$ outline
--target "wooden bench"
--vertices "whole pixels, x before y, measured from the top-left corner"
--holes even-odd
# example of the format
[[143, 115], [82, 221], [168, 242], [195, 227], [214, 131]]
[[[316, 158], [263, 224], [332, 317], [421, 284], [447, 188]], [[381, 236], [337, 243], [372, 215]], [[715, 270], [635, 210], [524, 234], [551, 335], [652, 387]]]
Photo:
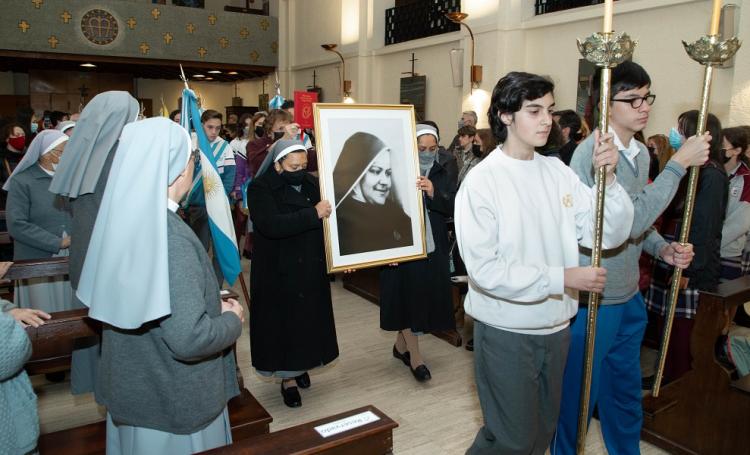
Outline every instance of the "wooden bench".
[[[215, 455], [294, 455], [313, 454], [342, 455], [354, 454], [361, 455], [383, 455], [392, 453], [393, 445], [393, 429], [399, 427], [397, 423], [373, 406], [367, 406], [357, 409], [264, 435], [233, 443], [232, 445], [208, 451], [203, 453]], [[353, 416], [370, 411], [376, 415], [378, 420], [329, 437], [323, 437], [314, 429], [318, 426], [338, 421], [347, 417]]]
[[644, 418], [643, 439], [672, 453], [679, 454], [732, 454], [747, 453], [750, 442], [748, 423], [750, 408], [750, 376], [733, 381], [731, 373], [716, 360], [714, 346], [719, 336], [727, 333], [738, 306], [750, 300], [750, 275], [733, 281], [721, 284], [716, 293], [701, 293], [690, 344], [693, 361], [693, 369], [677, 380], [662, 387], [658, 399], [648, 395], [643, 400]]

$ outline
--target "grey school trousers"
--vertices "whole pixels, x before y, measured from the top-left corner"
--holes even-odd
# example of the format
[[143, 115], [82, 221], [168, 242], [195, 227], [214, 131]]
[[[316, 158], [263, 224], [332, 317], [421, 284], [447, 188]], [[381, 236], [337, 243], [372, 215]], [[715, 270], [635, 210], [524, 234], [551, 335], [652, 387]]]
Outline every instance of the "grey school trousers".
[[569, 328], [549, 335], [528, 335], [497, 329], [475, 320], [474, 333], [475, 381], [485, 424], [479, 431], [472, 445], [466, 453], [472, 455], [488, 454], [516, 455], [544, 454], [553, 436], [559, 415], [562, 381], [570, 339]]

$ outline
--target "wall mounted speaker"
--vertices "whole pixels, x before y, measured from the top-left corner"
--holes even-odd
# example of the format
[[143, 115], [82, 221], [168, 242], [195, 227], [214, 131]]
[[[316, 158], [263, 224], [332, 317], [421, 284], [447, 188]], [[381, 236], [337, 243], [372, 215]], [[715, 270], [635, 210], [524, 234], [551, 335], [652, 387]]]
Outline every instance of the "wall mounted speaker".
[[450, 54], [450, 58], [452, 73], [453, 87], [463, 87], [463, 59], [464, 53], [463, 49], [451, 49]]

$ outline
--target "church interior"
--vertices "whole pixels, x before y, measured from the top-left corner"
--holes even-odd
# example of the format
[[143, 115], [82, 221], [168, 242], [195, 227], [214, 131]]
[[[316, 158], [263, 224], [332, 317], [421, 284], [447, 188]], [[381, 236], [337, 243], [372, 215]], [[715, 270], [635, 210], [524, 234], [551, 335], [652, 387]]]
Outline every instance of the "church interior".
[[[127, 92], [137, 102], [137, 121], [125, 120], [109, 145], [112, 150], [126, 150], [128, 137], [137, 143], [137, 130], [130, 127], [154, 118], [174, 120], [192, 134], [185, 201], [190, 201], [196, 184], [202, 185], [204, 233], [212, 245], [201, 265], [218, 272], [222, 314], [201, 318], [228, 319], [232, 311], [241, 321], [241, 336], [205, 358], [224, 359], [235, 373], [226, 378], [239, 387], [223, 411], [229, 441], [186, 451], [173, 446], [157, 449], [155, 439], [144, 439], [148, 451], [110, 449], [112, 429], [126, 424], [138, 440], [137, 423], [116, 419], [116, 407], [103, 405], [101, 382], [85, 393], [76, 393], [76, 355], [83, 340], [96, 340], [91, 348], [101, 353], [119, 349], [112, 335], [129, 332], [110, 320], [96, 320], [81, 291], [90, 272], [84, 264], [77, 295], [73, 287], [74, 304], [65, 308], [28, 305], [51, 314], [41, 325], [20, 321], [29, 339], [28, 355], [15, 375], [0, 373], [0, 399], [9, 401], [21, 392], [3, 386], [28, 373], [37, 416], [36, 444], [20, 451], [0, 435], [0, 454], [193, 453], [205, 450], [224, 454], [463, 454], [464, 453], [618, 453], [611, 425], [634, 425], [604, 415], [611, 411], [592, 397], [587, 432], [574, 422], [571, 452], [557, 446], [554, 438], [531, 450], [476, 449], [481, 433], [491, 426], [473, 341], [485, 325], [464, 302], [480, 282], [460, 239], [458, 184], [453, 180], [445, 250], [433, 226], [440, 210], [432, 196], [419, 197], [415, 228], [434, 232], [436, 244], [415, 242], [425, 250], [421, 258], [443, 252], [450, 280], [437, 284], [426, 272], [403, 273], [392, 289], [386, 281], [407, 270], [396, 258], [332, 269], [332, 235], [337, 204], [325, 211], [326, 173], [335, 173], [319, 127], [318, 107], [413, 105], [414, 165], [418, 172], [423, 151], [421, 127], [448, 154], [464, 179], [473, 165], [489, 167], [489, 155], [502, 153], [493, 112], [502, 76], [512, 72], [530, 73], [554, 84], [554, 105], [550, 109], [561, 141], [554, 147], [537, 147], [537, 155], [562, 157], [561, 146], [579, 136], [571, 146], [580, 148], [588, 134], [603, 125], [595, 93], [602, 67], [618, 78], [617, 67], [589, 62], [580, 41], [601, 31], [604, 17], [605, 36], [626, 32], [631, 54], [617, 62], [634, 63], [651, 77], [642, 98], [617, 99], [617, 90], [642, 89], [611, 84], [613, 110], [638, 100], [648, 116], [631, 146], [620, 145], [617, 183], [625, 186], [621, 168], [638, 139], [656, 167], [645, 188], [628, 192], [634, 200], [654, 196], [648, 191], [660, 174], [670, 172], [659, 148], [668, 147], [672, 153], [691, 142], [680, 120], [685, 112], [699, 110], [698, 131], [710, 130], [710, 112], [727, 132], [720, 145], [725, 183], [726, 222], [703, 218], [697, 207], [692, 225], [729, 224], [733, 199], [743, 211], [750, 207], [750, 176], [744, 189], [734, 179], [750, 175], [750, 0], [5, 0], [0, 18], [0, 117], [8, 149], [3, 152], [2, 185], [16, 179], [16, 189], [24, 173], [14, 170], [47, 130], [72, 131], [40, 146], [39, 166], [54, 184], [67, 162], [60, 157], [59, 143], [87, 150], [103, 137], [106, 125], [78, 140], [96, 120], [85, 108], [108, 91]], [[747, 431], [747, 410], [750, 409], [750, 210], [738, 215], [743, 232], [737, 260], [743, 273], [696, 292], [695, 307], [686, 320], [679, 306], [674, 326], [666, 313], [654, 314], [648, 301], [648, 320], [636, 345], [640, 377], [643, 379], [634, 443], [619, 453], [667, 454], [746, 454], [750, 433]], [[20, 226], [13, 185], [1, 195], [0, 253], [10, 266], [1, 281], [3, 309], [24, 308], [21, 297], [34, 282], [74, 274], [76, 216], [83, 213], [82, 196], [56, 236], [64, 239], [59, 250], [37, 246], [42, 255], [19, 255], [19, 245], [34, 232], [34, 207], [24, 209], [27, 237], [14, 224]], [[307, 151], [305, 179], [313, 180], [321, 195], [298, 204], [312, 212], [316, 228], [302, 229], [298, 237], [285, 242], [265, 235], [266, 221], [253, 218], [253, 186], [259, 195], [264, 169], [277, 176], [295, 173], [282, 165], [298, 146]], [[391, 328], [385, 300], [409, 287], [401, 306], [434, 288], [443, 288], [449, 326]], [[237, 173], [223, 200], [240, 277], [229, 281], [216, 232], [225, 228], [213, 218], [208, 174], [199, 174], [211, 162], [223, 180], [230, 163], [249, 168], [246, 182]], [[152, 372], [145, 362], [139, 370], [121, 368], [116, 362], [99, 365], [99, 382], [105, 374], [111, 384], [150, 383], [152, 376], [160, 377], [203, 362], [196, 357], [171, 359], [161, 372]], [[634, 271], [640, 305], [650, 298], [660, 263], [647, 256], [646, 234], [631, 242], [639, 248], [640, 269]], [[271, 346], [273, 358], [293, 359], [286, 352], [323, 349], [332, 336], [335, 355], [323, 354], [309, 369], [268, 361], [260, 346]], [[687, 371], [661, 380], [671, 328], [674, 343], [683, 342], [688, 356]], [[140, 164], [169, 172], [169, 204], [190, 225], [194, 213], [179, 200], [171, 200], [174, 159], [156, 157]], [[685, 50], [704, 35], [725, 46], [700, 63]], [[220, 132], [230, 156], [223, 167], [216, 165], [225, 151], [216, 149], [218, 137], [199, 132], [218, 113]], [[281, 302], [298, 301], [300, 314], [309, 314], [308, 300], [323, 299], [323, 311], [304, 319], [283, 311]], [[735, 156], [729, 150], [740, 147], [732, 141], [732, 130], [745, 128], [744, 150]], [[436, 156], [420, 179], [430, 177], [436, 183], [435, 168], [450, 169]], [[174, 383], [169, 393], [183, 393], [184, 403], [204, 402]], [[94, 214], [89, 221], [93, 239], [106, 224]], [[113, 171], [101, 207], [120, 208], [111, 199]], [[0, 410], [0, 433], [18, 415]], [[308, 180], [283, 180], [303, 196]], [[117, 152], [111, 169], [127, 169], [125, 154]], [[578, 129], [562, 124], [563, 112], [575, 113]], [[303, 225], [305, 218], [274, 218], [279, 225]], [[664, 235], [667, 215], [647, 224]], [[19, 134], [27, 139], [18, 151], [10, 145]], [[43, 156], [58, 153], [53, 166], [47, 170]], [[189, 241], [207, 246], [197, 229]], [[650, 202], [633, 203], [636, 217]], [[201, 141], [207, 136], [215, 155], [207, 153]], [[628, 280], [610, 269], [608, 281]], [[172, 247], [172, 219], [164, 220]], [[691, 239], [697, 257], [705, 246]], [[725, 267], [725, 242], [721, 241], [721, 267]], [[479, 135], [494, 135], [492, 148]], [[201, 382], [196, 391], [220, 386]], [[71, 178], [88, 181], [83, 169]], [[421, 302], [415, 311], [423, 312], [432, 302]], [[150, 268], [149, 251], [139, 259]], [[286, 125], [295, 125], [295, 136], [286, 133]], [[145, 214], [130, 214], [153, 225]], [[683, 167], [677, 180], [693, 172]], [[152, 347], [162, 355], [173, 348]], [[312, 325], [332, 326], [320, 333]], [[123, 260], [122, 274], [132, 265]]]

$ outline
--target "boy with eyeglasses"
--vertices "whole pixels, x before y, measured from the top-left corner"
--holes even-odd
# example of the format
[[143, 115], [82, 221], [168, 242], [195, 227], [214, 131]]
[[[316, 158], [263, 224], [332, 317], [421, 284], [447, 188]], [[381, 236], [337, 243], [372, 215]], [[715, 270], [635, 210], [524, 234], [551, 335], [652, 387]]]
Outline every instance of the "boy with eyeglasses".
[[[653, 182], [647, 185], [650, 159], [646, 146], [633, 137], [646, 127], [655, 95], [650, 92], [651, 80], [646, 71], [638, 64], [628, 61], [613, 68], [612, 77], [609, 129], [622, 156], [617, 165], [617, 180], [631, 196], [635, 211], [629, 238], [621, 247], [603, 252], [601, 264], [614, 279], [607, 281], [602, 294], [598, 317], [589, 411], [589, 419], [594, 408], [598, 408], [604, 442], [609, 453], [623, 455], [640, 453], [639, 444], [642, 422], [640, 348], [647, 321], [645, 303], [639, 291], [639, 270], [638, 261], [642, 251], [680, 268], [687, 268], [693, 257], [693, 246], [666, 242], [652, 226], [673, 198], [688, 166], [701, 166], [708, 159], [710, 135], [695, 136], [688, 139]], [[578, 313], [571, 323], [571, 343], [564, 375], [561, 408], [556, 433], [550, 448], [553, 455], [575, 453], [577, 428], [584, 358], [588, 295], [581, 293]], [[595, 183], [595, 170], [592, 165], [593, 134], [576, 147], [570, 166], [583, 182], [592, 187]], [[580, 265], [591, 265], [591, 251], [581, 248]]]

